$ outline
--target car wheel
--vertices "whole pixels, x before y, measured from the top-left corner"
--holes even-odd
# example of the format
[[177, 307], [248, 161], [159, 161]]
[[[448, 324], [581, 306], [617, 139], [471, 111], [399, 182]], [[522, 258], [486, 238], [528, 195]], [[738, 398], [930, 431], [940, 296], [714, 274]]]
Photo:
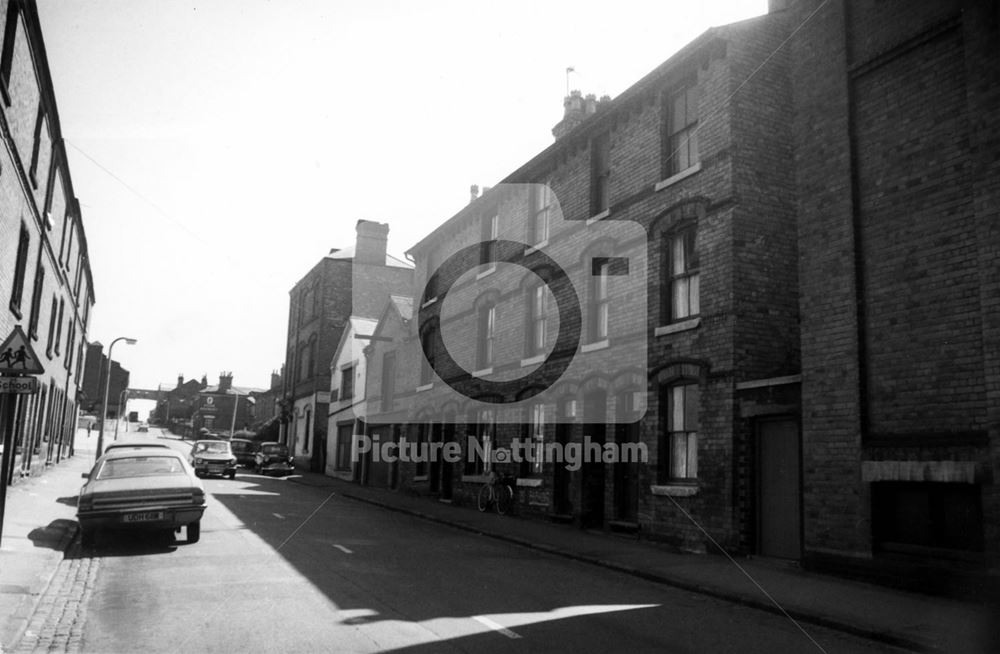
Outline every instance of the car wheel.
[[190, 544], [197, 543], [200, 539], [200, 520], [195, 522], [187, 524], [187, 542]]
[[230, 480], [234, 480], [236, 475], [236, 471], [234, 470], [230, 472], [229, 471], [228, 476]]
[[96, 542], [96, 530], [92, 529], [85, 529], [81, 528], [80, 532], [81, 540], [81, 545], [84, 547], [93, 547]]

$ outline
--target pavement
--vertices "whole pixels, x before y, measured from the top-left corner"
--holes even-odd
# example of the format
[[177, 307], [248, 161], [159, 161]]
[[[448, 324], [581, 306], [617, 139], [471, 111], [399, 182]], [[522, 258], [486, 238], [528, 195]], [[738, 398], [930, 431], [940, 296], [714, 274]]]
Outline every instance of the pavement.
[[[588, 563], [637, 577], [786, 616], [808, 631], [809, 625], [819, 625], [910, 650], [925, 652], [1000, 652], [999, 615], [985, 605], [907, 592], [804, 571], [796, 566], [749, 558], [731, 559], [717, 555], [678, 554], [649, 542], [530, 519], [480, 512], [427, 498], [360, 486], [311, 472], [288, 477], [290, 482], [330, 489], [348, 498], [546, 553]], [[0, 652], [14, 649], [51, 584], [65, 552], [76, 537], [75, 496], [82, 482], [81, 475], [92, 467], [96, 433], [88, 440], [85, 429], [78, 432], [76, 453], [37, 477], [26, 478], [9, 488], [0, 553]]]
[[12, 650], [19, 641], [56, 573], [65, 552], [76, 536], [78, 528], [75, 518], [77, 493], [83, 482], [81, 475], [89, 471], [93, 464], [97, 438], [95, 430], [89, 440], [84, 429], [78, 430], [74, 456], [63, 459], [40, 475], [22, 478], [8, 488], [0, 552], [0, 652]]

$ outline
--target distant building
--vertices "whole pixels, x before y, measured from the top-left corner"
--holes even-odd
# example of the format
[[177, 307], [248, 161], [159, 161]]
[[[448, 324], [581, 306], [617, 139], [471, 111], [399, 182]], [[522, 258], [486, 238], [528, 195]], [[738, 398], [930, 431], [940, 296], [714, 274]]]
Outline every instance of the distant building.
[[237, 387], [232, 384], [233, 378], [231, 373], [220, 373], [218, 384], [201, 388], [194, 397], [191, 412], [191, 426], [194, 436], [205, 431], [231, 436], [233, 432], [248, 429], [256, 419], [255, 401], [253, 395], [263, 391], [261, 389], [246, 387]]
[[[332, 250], [311, 269], [291, 290], [284, 376], [284, 399], [291, 415], [287, 424], [283, 425], [282, 440], [288, 443], [299, 465], [318, 471], [325, 470], [330, 389], [330, 361], [351, 316], [372, 317], [378, 314], [389, 294], [409, 292], [412, 281], [412, 265], [386, 253], [388, 225], [360, 219], [356, 226], [357, 239], [354, 247]], [[364, 280], [366, 292], [358, 295], [357, 307], [352, 296], [354, 279]]]
[[195, 379], [185, 380], [184, 375], [179, 375], [175, 387], [165, 391], [161, 384], [158, 404], [154, 411], [153, 421], [168, 428], [175, 433], [183, 435], [189, 435], [191, 430], [191, 421], [196, 399], [201, 390], [207, 386], [205, 378], [200, 381]]

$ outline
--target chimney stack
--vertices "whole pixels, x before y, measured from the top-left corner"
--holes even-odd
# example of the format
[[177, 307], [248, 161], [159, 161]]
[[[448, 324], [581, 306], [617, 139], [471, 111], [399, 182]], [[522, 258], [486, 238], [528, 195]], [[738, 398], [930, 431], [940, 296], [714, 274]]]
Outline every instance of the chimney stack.
[[610, 96], [604, 95], [599, 102], [594, 94], [589, 94], [584, 97], [580, 90], [573, 90], [564, 99], [564, 118], [552, 128], [552, 132], [557, 141], [570, 132], [592, 115], [605, 108], [610, 101]]
[[184, 378], [183, 374], [179, 375], [178, 374], [177, 383], [177, 388], [181, 388], [183, 386], [184, 382]]
[[231, 389], [232, 385], [232, 372], [221, 372], [219, 378], [219, 392], [226, 392]]
[[270, 389], [276, 389], [280, 387], [282, 380], [281, 376], [278, 372], [274, 371], [271, 374]]
[[359, 220], [356, 225], [357, 236], [354, 263], [379, 265], [383, 266], [386, 264], [387, 236], [389, 229], [387, 224], [364, 220]]
[[470, 186], [470, 204], [476, 200], [479, 196], [479, 186], [474, 184]]

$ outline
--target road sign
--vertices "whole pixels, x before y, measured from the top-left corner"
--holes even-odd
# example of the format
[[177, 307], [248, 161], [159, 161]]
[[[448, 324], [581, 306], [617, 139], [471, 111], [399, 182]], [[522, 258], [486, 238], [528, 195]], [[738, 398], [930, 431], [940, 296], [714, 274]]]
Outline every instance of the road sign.
[[19, 325], [15, 325], [13, 330], [0, 346], [0, 374], [42, 374], [44, 370], [27, 337]]
[[34, 394], [38, 392], [39, 385], [36, 377], [0, 377], [0, 393], [19, 394]]

